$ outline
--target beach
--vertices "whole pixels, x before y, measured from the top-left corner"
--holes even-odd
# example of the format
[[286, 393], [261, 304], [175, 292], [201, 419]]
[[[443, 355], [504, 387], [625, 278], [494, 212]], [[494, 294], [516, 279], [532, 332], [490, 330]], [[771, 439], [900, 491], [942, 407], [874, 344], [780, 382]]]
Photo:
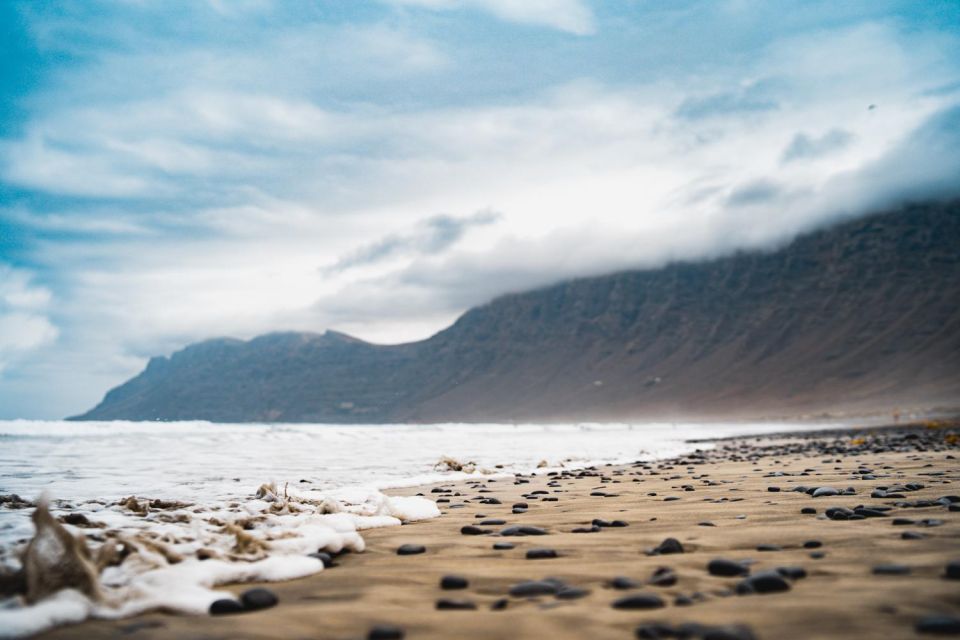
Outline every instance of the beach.
[[[960, 632], [960, 496], [956, 422], [724, 440], [674, 459], [496, 478], [477, 477], [388, 493], [399, 496], [420, 494], [437, 500], [441, 518], [365, 531], [366, 551], [335, 556], [334, 565], [308, 578], [279, 583], [235, 585], [226, 589], [238, 596], [251, 588], [265, 587], [279, 599], [275, 607], [232, 615], [188, 616], [153, 613], [116, 621], [93, 620], [43, 633], [42, 638], [512, 638], [905, 638]], [[397, 554], [402, 545], [422, 545], [423, 553]]]

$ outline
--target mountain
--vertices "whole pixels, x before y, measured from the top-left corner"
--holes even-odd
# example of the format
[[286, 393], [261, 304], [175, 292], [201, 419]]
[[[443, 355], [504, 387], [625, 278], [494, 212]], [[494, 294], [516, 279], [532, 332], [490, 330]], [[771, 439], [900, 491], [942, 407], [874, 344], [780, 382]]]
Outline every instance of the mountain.
[[960, 406], [960, 202], [916, 205], [847, 222], [803, 236], [777, 251], [741, 253], [726, 258], [575, 280], [524, 293], [503, 296], [465, 313], [452, 326], [423, 341], [392, 346], [376, 345], [335, 332], [270, 334], [247, 341], [222, 338], [191, 345], [169, 357], [154, 357], [141, 374], [107, 393], [101, 404], [76, 419], [356, 422], [536, 421], [779, 416], [828, 411], [885, 411], [897, 407]]

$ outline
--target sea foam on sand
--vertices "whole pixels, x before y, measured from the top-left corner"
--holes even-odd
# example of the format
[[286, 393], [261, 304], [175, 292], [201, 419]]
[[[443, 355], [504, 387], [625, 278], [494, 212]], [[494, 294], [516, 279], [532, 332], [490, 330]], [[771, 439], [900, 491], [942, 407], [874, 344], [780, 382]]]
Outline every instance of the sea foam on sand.
[[87, 618], [121, 618], [157, 609], [192, 614], [205, 614], [213, 601], [233, 596], [215, 588], [220, 585], [250, 581], [269, 582], [304, 577], [324, 570], [322, 560], [307, 555], [316, 552], [364, 551], [364, 541], [358, 531], [437, 517], [441, 514], [434, 501], [421, 497], [391, 497], [374, 490], [344, 490], [322, 493], [263, 485], [251, 499], [209, 504], [169, 503], [132, 498], [107, 504], [91, 501], [69, 511], [86, 517], [83, 528], [64, 525], [70, 533], [83, 535], [91, 550], [92, 557], [104, 565], [99, 575], [103, 598], [98, 602], [68, 587], [31, 605], [18, 597], [0, 603], [0, 637], [20, 637], [35, 634], [58, 625], [79, 622]]

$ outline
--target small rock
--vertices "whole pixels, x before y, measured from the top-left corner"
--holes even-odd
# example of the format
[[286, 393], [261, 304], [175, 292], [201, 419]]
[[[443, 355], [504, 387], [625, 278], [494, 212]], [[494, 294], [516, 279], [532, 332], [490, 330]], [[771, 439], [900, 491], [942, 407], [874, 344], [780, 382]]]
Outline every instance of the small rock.
[[623, 590], [637, 588], [640, 584], [640, 583], [628, 577], [622, 576], [616, 576], [610, 583], [611, 587], [618, 590]]
[[909, 566], [897, 564], [885, 564], [881, 565], [877, 565], [872, 568], [872, 573], [875, 575], [906, 575], [910, 574], [911, 570]]
[[379, 625], [372, 628], [368, 633], [367, 640], [403, 640], [405, 636], [405, 631], [398, 627], [386, 625]]
[[929, 615], [919, 620], [915, 626], [915, 630], [919, 633], [924, 633], [944, 635], [953, 634], [960, 634], [960, 618], [947, 615]]
[[614, 609], [625, 609], [629, 610], [646, 609], [661, 608], [665, 606], [664, 600], [659, 596], [655, 594], [645, 593], [638, 593], [626, 596], [615, 601], [612, 605]]
[[209, 613], [212, 615], [223, 615], [240, 613], [244, 611], [243, 605], [237, 600], [227, 598], [225, 599], [218, 599], [211, 604], [209, 608]]
[[436, 601], [435, 609], [440, 610], [475, 610], [477, 607], [473, 601], [467, 600], [444, 599], [440, 599]]
[[554, 549], [544, 548], [536, 548], [526, 551], [526, 559], [546, 559], [557, 558], [558, 554]]
[[824, 486], [825, 487], [820, 487], [814, 490], [811, 496], [815, 498], [823, 497], [836, 496], [840, 494], [840, 491], [832, 487]]
[[951, 561], [946, 565], [944, 575], [946, 579], [960, 580], [960, 561]]
[[413, 555], [425, 553], [426, 550], [425, 546], [418, 544], [403, 544], [396, 551], [397, 555]]
[[515, 544], [508, 542], [496, 542], [493, 546], [493, 550], [509, 550], [515, 548]]
[[738, 562], [722, 558], [718, 558], [710, 561], [707, 568], [710, 575], [729, 577], [746, 575], [749, 571], [745, 566]]
[[818, 540], [808, 540], [803, 543], [803, 547], [807, 549], [813, 549], [822, 547], [822, 542]]
[[270, 590], [263, 588], [255, 588], [245, 591], [240, 597], [246, 611], [253, 611], [269, 608], [275, 606], [278, 602], [277, 596]]
[[461, 576], [455, 575], [446, 575], [441, 578], [440, 584], [440, 588], [446, 590], [452, 590], [465, 589], [470, 585], [467, 579]]
[[684, 553], [684, 547], [676, 538], [667, 538], [650, 552], [654, 554], [669, 554]]
[[500, 533], [501, 536], [530, 536], [547, 535], [547, 531], [538, 527], [528, 526], [513, 526], [503, 529]]
[[737, 593], [742, 594], [754, 593], [761, 594], [784, 592], [790, 590], [790, 585], [784, 577], [778, 572], [775, 571], [771, 572], [765, 572], [756, 574], [745, 579], [737, 585]]
[[460, 533], [463, 535], [483, 535], [491, 533], [491, 531], [487, 529], [483, 529], [479, 527], [472, 525], [466, 525], [460, 528]]

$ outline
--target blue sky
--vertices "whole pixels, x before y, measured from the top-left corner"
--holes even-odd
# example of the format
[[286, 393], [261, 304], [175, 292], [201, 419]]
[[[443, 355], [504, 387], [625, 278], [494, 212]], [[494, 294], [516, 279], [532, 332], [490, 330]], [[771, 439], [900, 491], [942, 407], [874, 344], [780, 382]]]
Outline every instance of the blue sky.
[[575, 0], [385, 0], [362, 2], [252, 0], [11, 2], [0, 8], [0, 418], [57, 418], [87, 410], [110, 388], [141, 370], [150, 355], [167, 354], [193, 341], [224, 334], [245, 338], [271, 330], [341, 330], [372, 341], [394, 342], [427, 337], [469, 307], [494, 296], [571, 277], [717, 255], [740, 248], [775, 246], [826, 221], [915, 198], [955, 196], [960, 178], [960, 2], [855, 2]]

